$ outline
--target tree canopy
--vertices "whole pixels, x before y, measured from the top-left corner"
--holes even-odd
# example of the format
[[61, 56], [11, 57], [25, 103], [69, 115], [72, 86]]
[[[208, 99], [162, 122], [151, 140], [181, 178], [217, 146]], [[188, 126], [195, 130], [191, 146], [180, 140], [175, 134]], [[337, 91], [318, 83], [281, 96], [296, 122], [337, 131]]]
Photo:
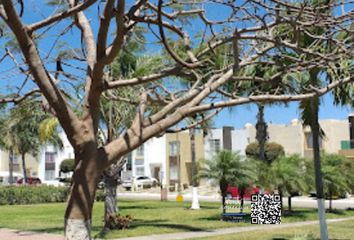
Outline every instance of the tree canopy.
[[[0, 11], [2, 35], [0, 42], [3, 47], [0, 62], [4, 67], [0, 77], [6, 81], [1, 89], [0, 103], [17, 104], [29, 97], [35, 97], [41, 101], [45, 110], [57, 118], [75, 151], [76, 168], [73, 179], [73, 185], [66, 214], [67, 221], [81, 219], [83, 224], [89, 224], [97, 182], [104, 169], [152, 137], [160, 135], [180, 121], [188, 128], [218, 113], [222, 108], [254, 102], [265, 103], [276, 101], [290, 102], [321, 96], [334, 89], [353, 82], [352, 68], [353, 20], [350, 1], [301, 2], [270, 0], [225, 1], [162, 1], [86, 0], [48, 1], [46, 6], [37, 7], [38, 1], [34, 2], [4, 0], [0, 2]], [[97, 138], [101, 122], [101, 101], [104, 97], [108, 102], [119, 101], [131, 106], [135, 113], [114, 141], [101, 144]], [[117, 67], [114, 71], [127, 71], [138, 66], [124, 50], [131, 38], [142, 56], [155, 51], [164, 57], [152, 60], [148, 71], [142, 71], [140, 75], [119, 75], [112, 78], [106, 70], [116, 58], [123, 58], [126, 65]], [[335, 74], [331, 81], [324, 81], [321, 85], [305, 84], [307, 79], [299, 79], [292, 76], [313, 70]], [[262, 85], [271, 86], [270, 90], [263, 92], [251, 87], [247, 92], [239, 91], [244, 82], [249, 83], [259, 82], [258, 89], [265, 89]], [[113, 92], [126, 93], [126, 87], [138, 87], [134, 95], [118, 95]], [[263, 67], [271, 70], [262, 76], [249, 74], [254, 69], [262, 71]], [[194, 124], [187, 124], [183, 119], [198, 114]], [[301, 44], [303, 39], [308, 37], [314, 39], [310, 45]], [[311, 31], [315, 25], [322, 31]], [[65, 228], [71, 234], [73, 225]], [[140, 47], [146, 44], [150, 45], [145, 49]], [[180, 84], [185, 80], [189, 84]]]

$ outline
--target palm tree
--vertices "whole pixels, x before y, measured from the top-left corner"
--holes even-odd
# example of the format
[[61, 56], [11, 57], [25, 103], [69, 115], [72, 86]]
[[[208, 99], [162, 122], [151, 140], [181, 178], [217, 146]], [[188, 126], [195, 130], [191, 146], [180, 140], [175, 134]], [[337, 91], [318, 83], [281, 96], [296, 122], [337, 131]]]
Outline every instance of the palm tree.
[[[319, 219], [320, 221], [320, 231], [321, 239], [324, 240], [328, 239], [327, 224], [326, 224], [324, 200], [323, 179], [321, 167], [320, 139], [324, 134], [320, 127], [318, 114], [320, 106], [320, 98], [316, 96], [313, 98], [300, 102], [300, 106], [303, 123], [306, 126], [310, 126], [312, 134], [314, 167], [315, 175], [315, 181], [317, 198]], [[305, 87], [312, 86], [320, 86], [325, 77], [330, 80], [330, 74], [326, 69], [314, 68], [302, 73], [306, 77], [301, 77]], [[298, 44], [302, 47], [309, 46], [316, 42], [318, 48], [332, 48], [331, 44], [326, 41], [318, 41], [318, 39], [313, 37], [309, 34], [298, 34]], [[313, 6], [322, 6], [326, 5], [329, 7], [320, 9], [321, 14], [331, 14], [332, 9], [328, 6], [335, 1], [329, 0], [314, 0], [309, 3]], [[322, 33], [326, 31], [325, 29], [314, 26], [307, 30], [314, 36]]]
[[204, 166], [199, 173], [199, 177], [204, 178], [210, 179], [216, 181], [219, 186], [222, 198], [223, 213], [225, 213], [225, 202], [227, 194], [227, 188], [230, 186], [239, 184], [240, 186], [249, 185], [254, 181], [254, 168], [250, 167], [250, 165], [248, 161], [238, 153], [227, 150], [221, 150], [210, 160], [206, 160]]
[[259, 158], [261, 161], [265, 161], [266, 160], [265, 151], [265, 145], [268, 138], [267, 129], [267, 124], [264, 119], [264, 104], [257, 104], [258, 108], [257, 120], [256, 127], [256, 138], [258, 142], [259, 146]]
[[[101, 97], [101, 109], [100, 122], [102, 137], [102, 143], [108, 143], [119, 137], [120, 134], [124, 132], [132, 121], [136, 114], [136, 109], [137, 105], [134, 101], [130, 104], [121, 101], [118, 99], [138, 99], [141, 92], [144, 91], [144, 85], [136, 87], [124, 87], [117, 90], [109, 90]], [[143, 50], [140, 44], [136, 44], [135, 40], [132, 38], [127, 41], [127, 43], [123, 49], [123, 53], [109, 66], [107, 73], [107, 78], [108, 80], [120, 77], [125, 78], [134, 77], [138, 77], [147, 73], [155, 71], [160, 64], [162, 60], [161, 56], [157, 55], [153, 56], [138, 56], [138, 53]], [[105, 197], [105, 224], [104, 231], [110, 230], [106, 226], [110, 225], [108, 221], [110, 217], [118, 214], [117, 197], [117, 190], [119, 173], [122, 169], [126, 161], [117, 161], [121, 164], [113, 164], [106, 169], [103, 174]], [[137, 29], [132, 33], [138, 35], [137, 39], [144, 39], [141, 29]], [[148, 109], [154, 112], [154, 109], [150, 108]]]
[[[28, 99], [13, 107], [6, 112], [1, 125], [0, 130], [2, 137], [0, 141], [1, 146], [10, 152], [10, 159], [12, 159], [14, 153], [21, 155], [24, 180], [24, 184], [27, 182], [26, 161], [26, 154], [31, 154], [35, 157], [38, 153], [41, 145], [40, 132], [40, 123], [48, 117], [41, 108], [41, 103], [32, 99]], [[59, 141], [57, 136], [53, 136], [48, 140]], [[12, 165], [11, 161], [10, 165]]]
[[349, 169], [346, 167], [349, 167], [345, 165], [346, 160], [344, 156], [336, 154], [323, 154], [322, 159], [323, 164], [322, 168], [324, 183], [324, 188], [325, 192], [329, 199], [329, 211], [332, 212], [332, 202], [333, 196], [342, 196], [351, 190], [350, 189], [349, 183], [347, 180], [351, 178], [353, 168]]
[[197, 173], [196, 155], [195, 150], [196, 152], [195, 145], [195, 129], [191, 127], [190, 132], [191, 150], [192, 171], [192, 204], [190, 208], [190, 209], [197, 210], [200, 208], [198, 196], [198, 186], [196, 177]]
[[[302, 191], [306, 189], [306, 183], [305, 179], [306, 171], [305, 159], [297, 155], [292, 155], [288, 156], [282, 156], [277, 159], [271, 164], [269, 173], [268, 178], [269, 187], [273, 189], [278, 189], [282, 202], [282, 197], [286, 194], [288, 197], [288, 211], [290, 212], [292, 211], [291, 206], [291, 202], [292, 194], [297, 191]], [[282, 204], [282, 211], [283, 209], [283, 202]]]
[[[198, 174], [198, 165], [196, 161], [195, 137], [195, 129], [194, 127], [189, 130], [190, 134], [191, 148], [191, 152], [192, 172], [192, 204], [190, 209], [196, 210], [200, 208], [198, 194], [198, 182], [197, 178]], [[203, 121], [200, 125], [200, 127], [203, 132], [203, 136], [206, 136], [213, 123], [211, 120], [205, 120], [207, 121]], [[194, 121], [196, 121], [198, 116], [194, 116]]]

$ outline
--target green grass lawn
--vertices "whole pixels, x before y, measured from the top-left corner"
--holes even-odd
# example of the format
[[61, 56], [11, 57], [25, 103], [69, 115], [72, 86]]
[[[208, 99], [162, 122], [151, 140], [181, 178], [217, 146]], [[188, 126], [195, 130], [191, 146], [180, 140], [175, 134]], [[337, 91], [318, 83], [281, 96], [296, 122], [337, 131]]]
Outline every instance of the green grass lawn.
[[[215, 240], [250, 240], [248, 239], [257, 240], [320, 240], [319, 231], [319, 225], [311, 225], [311, 226], [288, 228], [276, 230], [257, 231], [240, 233], [228, 235], [213, 236], [212, 239]], [[352, 220], [345, 221], [336, 223], [329, 223], [328, 226], [329, 235], [329, 239], [342, 240], [349, 240], [354, 239], [354, 221]], [[206, 240], [211, 238], [197, 238], [194, 240]]]
[[[245, 223], [224, 222], [219, 220], [221, 211], [220, 204], [216, 203], [201, 203], [201, 210], [195, 211], [186, 209], [191, 203], [126, 200], [121, 200], [119, 203], [120, 212], [124, 215], [129, 214], [134, 217], [134, 221], [132, 225], [129, 229], [120, 231], [113, 231], [106, 235], [107, 238], [114, 238], [154, 234], [190, 231], [196, 231], [219, 228], [229, 227], [246, 226], [250, 225], [249, 221]], [[63, 218], [65, 207], [65, 203], [56, 203], [54, 204], [20, 205], [0, 206], [0, 227], [6, 228], [53, 233], [63, 233]], [[297, 209], [293, 214], [282, 217], [282, 223], [300, 221], [313, 220], [317, 219], [317, 213], [315, 209]], [[93, 236], [97, 235], [101, 230], [103, 223], [103, 202], [95, 203], [93, 217]], [[354, 211], [340, 211], [336, 214], [327, 214], [327, 218], [354, 216]]]

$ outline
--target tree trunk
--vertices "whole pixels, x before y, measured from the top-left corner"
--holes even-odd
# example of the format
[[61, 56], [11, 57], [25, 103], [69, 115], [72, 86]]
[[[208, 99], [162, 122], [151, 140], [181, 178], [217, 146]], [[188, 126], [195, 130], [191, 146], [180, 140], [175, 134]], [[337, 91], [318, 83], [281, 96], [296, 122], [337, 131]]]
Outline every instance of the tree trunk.
[[191, 129], [190, 130], [191, 149], [192, 173], [192, 204], [190, 209], [196, 210], [200, 209], [198, 193], [198, 186], [196, 177], [197, 175], [197, 171], [195, 151], [195, 129], [193, 128]]
[[97, 185], [97, 183], [103, 171], [101, 168], [104, 164], [104, 159], [100, 159], [97, 151], [97, 147], [95, 143], [85, 145], [81, 151], [75, 151], [75, 170], [73, 176], [73, 181], [65, 215], [65, 224], [64, 228], [66, 240], [91, 240], [91, 222], [92, 210], [94, 202]]
[[283, 200], [283, 191], [281, 190], [280, 189], [279, 187], [279, 191], [278, 189], [281, 203], [281, 213], [283, 213], [283, 207], [284, 209], [283, 205], [284, 207]]
[[256, 138], [258, 142], [259, 148], [259, 159], [264, 162], [266, 161], [265, 149], [265, 145], [267, 140], [267, 126], [264, 119], [264, 105], [262, 104], [258, 104], [258, 111], [256, 127]]
[[104, 230], [108, 232], [110, 224], [109, 218], [110, 220], [110, 216], [114, 216], [118, 214], [117, 197], [117, 190], [118, 184], [117, 180], [115, 176], [105, 176], [105, 205], [104, 203], [105, 209], [105, 215], [104, 220], [105, 218]]
[[13, 175], [13, 165], [14, 157], [14, 153], [12, 148], [10, 148], [9, 155], [9, 183], [11, 186], [14, 182]]
[[110, 224], [109, 219], [110, 216], [114, 216], [118, 214], [117, 197], [117, 190], [119, 178], [119, 172], [121, 171], [125, 161], [119, 161], [119, 163], [117, 164], [113, 164], [108, 168], [104, 171], [105, 202], [105, 213], [104, 217], [105, 221], [104, 228], [105, 231], [108, 231], [109, 229]]
[[25, 153], [21, 153], [22, 162], [23, 172], [23, 177], [24, 175], [23, 180], [23, 184], [27, 184], [27, 175], [26, 170], [25, 157]]
[[226, 209], [225, 202], [226, 198], [227, 190], [228, 185], [226, 181], [222, 179], [219, 184], [220, 189], [222, 197], [222, 202], [223, 214], [226, 213]]
[[244, 196], [245, 190], [241, 190], [240, 195], [240, 213], [243, 213], [244, 205]]
[[292, 198], [290, 194], [288, 197], [288, 211], [291, 212], [292, 210], [292, 200], [291, 202]]
[[313, 98], [309, 101], [311, 101], [311, 124], [310, 124], [313, 140], [313, 151], [314, 163], [315, 175], [316, 191], [318, 206], [318, 210], [320, 226], [320, 234], [321, 240], [328, 240], [327, 223], [326, 225], [325, 211], [324, 198], [323, 183], [321, 170], [320, 151], [319, 139], [320, 133], [320, 129], [318, 119], [319, 106], [318, 105], [318, 98]]

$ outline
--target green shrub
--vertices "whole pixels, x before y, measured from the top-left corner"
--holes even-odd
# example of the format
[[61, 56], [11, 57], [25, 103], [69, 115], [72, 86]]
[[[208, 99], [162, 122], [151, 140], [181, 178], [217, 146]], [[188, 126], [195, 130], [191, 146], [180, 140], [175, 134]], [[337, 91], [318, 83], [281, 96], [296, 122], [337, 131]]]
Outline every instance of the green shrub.
[[4, 186], [0, 187], [0, 205], [4, 205], [27, 204], [43, 203], [60, 202], [66, 202], [69, 192], [69, 187], [64, 187], [44, 186], [46, 185], [39, 186], [35, 186], [27, 185], [25, 186]]
[[68, 173], [69, 172], [74, 171], [75, 165], [75, 159], [66, 159], [62, 161], [60, 165], [60, 171], [64, 173]]
[[103, 190], [99, 189], [97, 189], [96, 194], [95, 200], [98, 201], [104, 201], [105, 199], [105, 194]]
[[[280, 145], [280, 144], [273, 142], [267, 142], [265, 145], [265, 155], [267, 162], [271, 163], [272, 162], [280, 156], [284, 155], [285, 153], [283, 146]], [[259, 159], [259, 144], [256, 142], [252, 142], [254, 143], [251, 143], [247, 146], [245, 151], [247, 156], [255, 159]]]
[[115, 215], [109, 215], [107, 216], [106, 227], [112, 230], [115, 229], [128, 229], [131, 224], [133, 220], [133, 217], [130, 215], [123, 216], [119, 214]]

